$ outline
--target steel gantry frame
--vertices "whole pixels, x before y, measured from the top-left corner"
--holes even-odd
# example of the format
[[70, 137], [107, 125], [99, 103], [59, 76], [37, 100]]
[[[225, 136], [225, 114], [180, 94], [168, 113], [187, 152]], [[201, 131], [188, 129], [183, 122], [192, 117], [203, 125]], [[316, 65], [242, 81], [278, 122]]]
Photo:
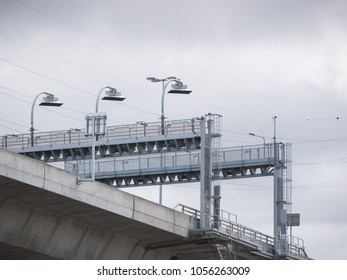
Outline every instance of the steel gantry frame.
[[[163, 153], [141, 154], [129, 156], [99, 159], [96, 164], [96, 178], [100, 181], [119, 188], [163, 184], [187, 183], [200, 182], [200, 168], [202, 161], [200, 150], [194, 150], [192, 151], [175, 151]], [[218, 149], [218, 161], [213, 162], [213, 179], [225, 180], [264, 176], [273, 176], [274, 156], [274, 145], [272, 143], [265, 145], [253, 145]], [[91, 159], [75, 161], [65, 162], [65, 169], [79, 176], [86, 177], [90, 176], [91, 170]]]
[[[300, 250], [304, 252], [303, 246], [293, 245], [292, 238], [288, 241], [287, 226], [287, 216], [291, 207], [291, 177], [290, 173], [291, 162], [290, 153], [291, 145], [277, 142], [255, 145], [226, 148], [220, 148], [214, 141], [220, 138], [220, 115], [208, 114], [203, 117], [166, 122], [164, 133], [162, 135], [162, 124], [140, 122], [130, 125], [108, 127], [104, 136], [100, 136], [95, 144], [95, 155], [97, 159], [95, 169], [95, 179], [119, 188], [125, 187], [196, 182], [201, 182], [201, 202], [199, 214], [196, 218], [199, 222], [192, 234], [218, 231], [221, 235], [223, 219], [219, 215], [219, 204], [217, 196], [220, 196], [219, 181], [232, 179], [262, 176], [274, 176], [274, 239], [269, 243], [272, 247], [274, 258], [287, 258], [291, 251]], [[92, 139], [85, 135], [84, 129], [71, 129], [69, 130], [35, 134], [34, 146], [31, 146], [30, 134], [4, 136], [0, 138], [1, 142], [1, 147], [36, 159], [48, 162], [65, 162], [65, 169], [75, 174], [79, 177], [91, 177]], [[231, 246], [220, 247], [221, 254]], [[214, 192], [211, 188], [214, 183]]]

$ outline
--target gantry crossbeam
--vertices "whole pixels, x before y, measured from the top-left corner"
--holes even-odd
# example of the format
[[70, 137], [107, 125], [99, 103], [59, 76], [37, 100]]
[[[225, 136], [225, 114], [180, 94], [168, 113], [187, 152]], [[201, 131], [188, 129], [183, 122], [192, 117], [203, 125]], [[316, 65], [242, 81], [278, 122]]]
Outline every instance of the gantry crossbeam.
[[[96, 153], [96, 158], [125, 156], [148, 153], [179, 151], [184, 150], [188, 151], [200, 148], [200, 125], [198, 120], [192, 119], [190, 120], [182, 120], [167, 122], [165, 124], [165, 134], [162, 136], [161, 124], [157, 122], [153, 123], [146, 123], [116, 126], [107, 127], [107, 131], [105, 135], [98, 137], [95, 143]], [[38, 160], [42, 160], [49, 162], [80, 160], [91, 158], [93, 141], [92, 137], [86, 136], [85, 129], [72, 129], [63, 131], [56, 131], [41, 133], [36, 133], [33, 147], [31, 144], [30, 134], [14, 135], [9, 135], [1, 137], [1, 147], [16, 153], [22, 154]]]
[[[99, 160], [96, 163], [96, 171], [95, 178], [99, 181], [118, 187], [128, 187], [149, 185], [187, 183], [196, 182], [200, 181], [200, 176], [201, 160], [199, 151], [191, 151], [189, 152], [174, 152], [168, 153], [146, 154], [136, 156]], [[224, 180], [239, 178], [263, 176], [272, 176], [273, 168], [275, 163], [274, 154], [274, 147], [272, 143], [264, 145], [257, 145], [227, 148], [220, 149], [215, 155], [212, 167], [215, 179]], [[89, 177], [91, 170], [91, 160], [84, 160], [86, 161], [70, 162], [65, 164], [65, 169], [82, 177]]]

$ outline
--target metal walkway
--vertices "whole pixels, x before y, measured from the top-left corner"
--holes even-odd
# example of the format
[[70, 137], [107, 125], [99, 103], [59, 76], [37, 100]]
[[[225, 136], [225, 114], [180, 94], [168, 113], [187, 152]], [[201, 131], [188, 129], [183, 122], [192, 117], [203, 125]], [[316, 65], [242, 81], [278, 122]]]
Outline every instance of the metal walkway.
[[[200, 148], [200, 120], [193, 119], [165, 122], [165, 134], [161, 135], [161, 122], [146, 123], [142, 122], [130, 125], [108, 126], [105, 136], [99, 136], [96, 142], [96, 158], [111, 157], [115, 157], [148, 153], [179, 151], [184, 150], [188, 151]], [[89, 136], [85, 136], [85, 129], [71, 129], [69, 130], [35, 133], [34, 146], [31, 146], [31, 133], [18, 135], [5, 135], [0, 138], [2, 148], [40, 160], [48, 162], [79, 160], [91, 158], [92, 150], [92, 138]]]
[[[103, 159], [96, 161], [96, 171], [95, 178], [99, 181], [118, 187], [123, 187], [165, 184], [188, 183], [200, 181], [201, 156], [199, 151], [194, 151], [184, 152], [179, 152], [150, 154], [141, 154], [137, 156], [131, 156], [119, 158]], [[213, 159], [213, 167], [214, 179], [219, 179], [224, 180], [238, 178], [265, 176], [273, 176], [273, 167], [275, 163], [274, 144], [267, 144], [265, 145], [256, 145], [226, 148], [220, 149], [212, 155]], [[91, 160], [73, 162], [65, 162], [65, 169], [81, 177], [91, 177]], [[284, 164], [284, 154], [285, 144], [279, 143], [279, 162]]]

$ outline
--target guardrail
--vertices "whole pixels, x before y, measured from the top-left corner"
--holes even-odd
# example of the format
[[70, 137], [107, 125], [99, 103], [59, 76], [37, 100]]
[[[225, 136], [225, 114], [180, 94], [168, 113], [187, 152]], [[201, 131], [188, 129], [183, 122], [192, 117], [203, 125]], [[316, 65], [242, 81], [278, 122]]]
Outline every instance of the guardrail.
[[[128, 125], [108, 126], [104, 136], [98, 136], [98, 140], [106, 142], [117, 139], [122, 139], [137, 138], [151, 136], [157, 136], [161, 135], [161, 122], [139, 122], [137, 123]], [[86, 129], [71, 129], [67, 130], [53, 131], [48, 132], [34, 133], [34, 146], [49, 146], [65, 144], [72, 144], [91, 143], [91, 136], [85, 136]], [[165, 135], [187, 133], [191, 132], [199, 134], [200, 132], [200, 120], [194, 119], [185, 119], [181, 120], [165, 121]], [[23, 148], [31, 147], [31, 133], [25, 134], [9, 134], [0, 137], [1, 148], [5, 149], [12, 148]]]
[[[215, 230], [230, 237], [232, 237], [259, 245], [262, 249], [262, 251], [273, 254], [274, 248], [274, 238], [270, 236], [250, 228], [237, 223], [237, 216], [234, 214], [221, 210], [220, 209], [219, 222], [219, 227]], [[307, 259], [307, 256], [305, 252], [304, 242], [302, 239], [292, 236], [288, 236], [287, 249], [288, 255], [301, 259]], [[180, 212], [187, 214], [192, 216], [195, 229], [199, 229], [200, 219], [200, 211], [191, 207], [181, 204], [179, 204], [174, 207], [175, 210], [180, 207]], [[216, 217], [212, 214], [212, 224]], [[211, 230], [213, 227], [211, 224]], [[229, 213], [226, 215], [224, 214]]]

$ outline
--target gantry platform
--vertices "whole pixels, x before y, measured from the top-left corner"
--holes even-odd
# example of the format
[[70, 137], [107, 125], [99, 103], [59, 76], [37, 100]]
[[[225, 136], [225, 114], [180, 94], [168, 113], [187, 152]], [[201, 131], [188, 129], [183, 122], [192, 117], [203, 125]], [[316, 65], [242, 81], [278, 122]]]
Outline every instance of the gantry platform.
[[[142, 122], [130, 125], [108, 126], [105, 135], [98, 137], [95, 143], [96, 153], [96, 158], [125, 156], [149, 153], [180, 151], [184, 150], [188, 151], [200, 148], [200, 121], [195, 119], [188, 120], [178, 120], [165, 123], [165, 133], [163, 136], [160, 122], [148, 123]], [[86, 135], [86, 129], [68, 129], [70, 130], [54, 131], [34, 134], [33, 147], [31, 144], [31, 134], [11, 135], [7, 135], [0, 138], [1, 142], [1, 147], [16, 153], [22, 154], [32, 158], [49, 162], [80, 160], [91, 158], [93, 138]]]
[[[124, 156], [120, 158], [104, 159], [100, 159], [96, 161], [96, 171], [95, 176], [96, 180], [118, 187], [128, 187], [163, 184], [191, 183], [200, 181], [201, 156], [198, 150], [186, 152], [178, 152], [147, 154], [142, 154], [135, 156]], [[215, 179], [224, 180], [239, 178], [267, 176], [272, 176], [273, 168], [275, 163], [274, 144], [267, 144], [265, 145], [255, 145], [235, 147], [219, 149], [212, 155], [213, 159], [212, 167]], [[73, 162], [65, 162], [65, 169], [81, 177], [91, 177], [91, 170], [92, 162], [90, 159]], [[285, 144], [280, 143], [279, 146], [280, 150], [285, 150]], [[278, 159], [284, 163], [284, 155]]]

